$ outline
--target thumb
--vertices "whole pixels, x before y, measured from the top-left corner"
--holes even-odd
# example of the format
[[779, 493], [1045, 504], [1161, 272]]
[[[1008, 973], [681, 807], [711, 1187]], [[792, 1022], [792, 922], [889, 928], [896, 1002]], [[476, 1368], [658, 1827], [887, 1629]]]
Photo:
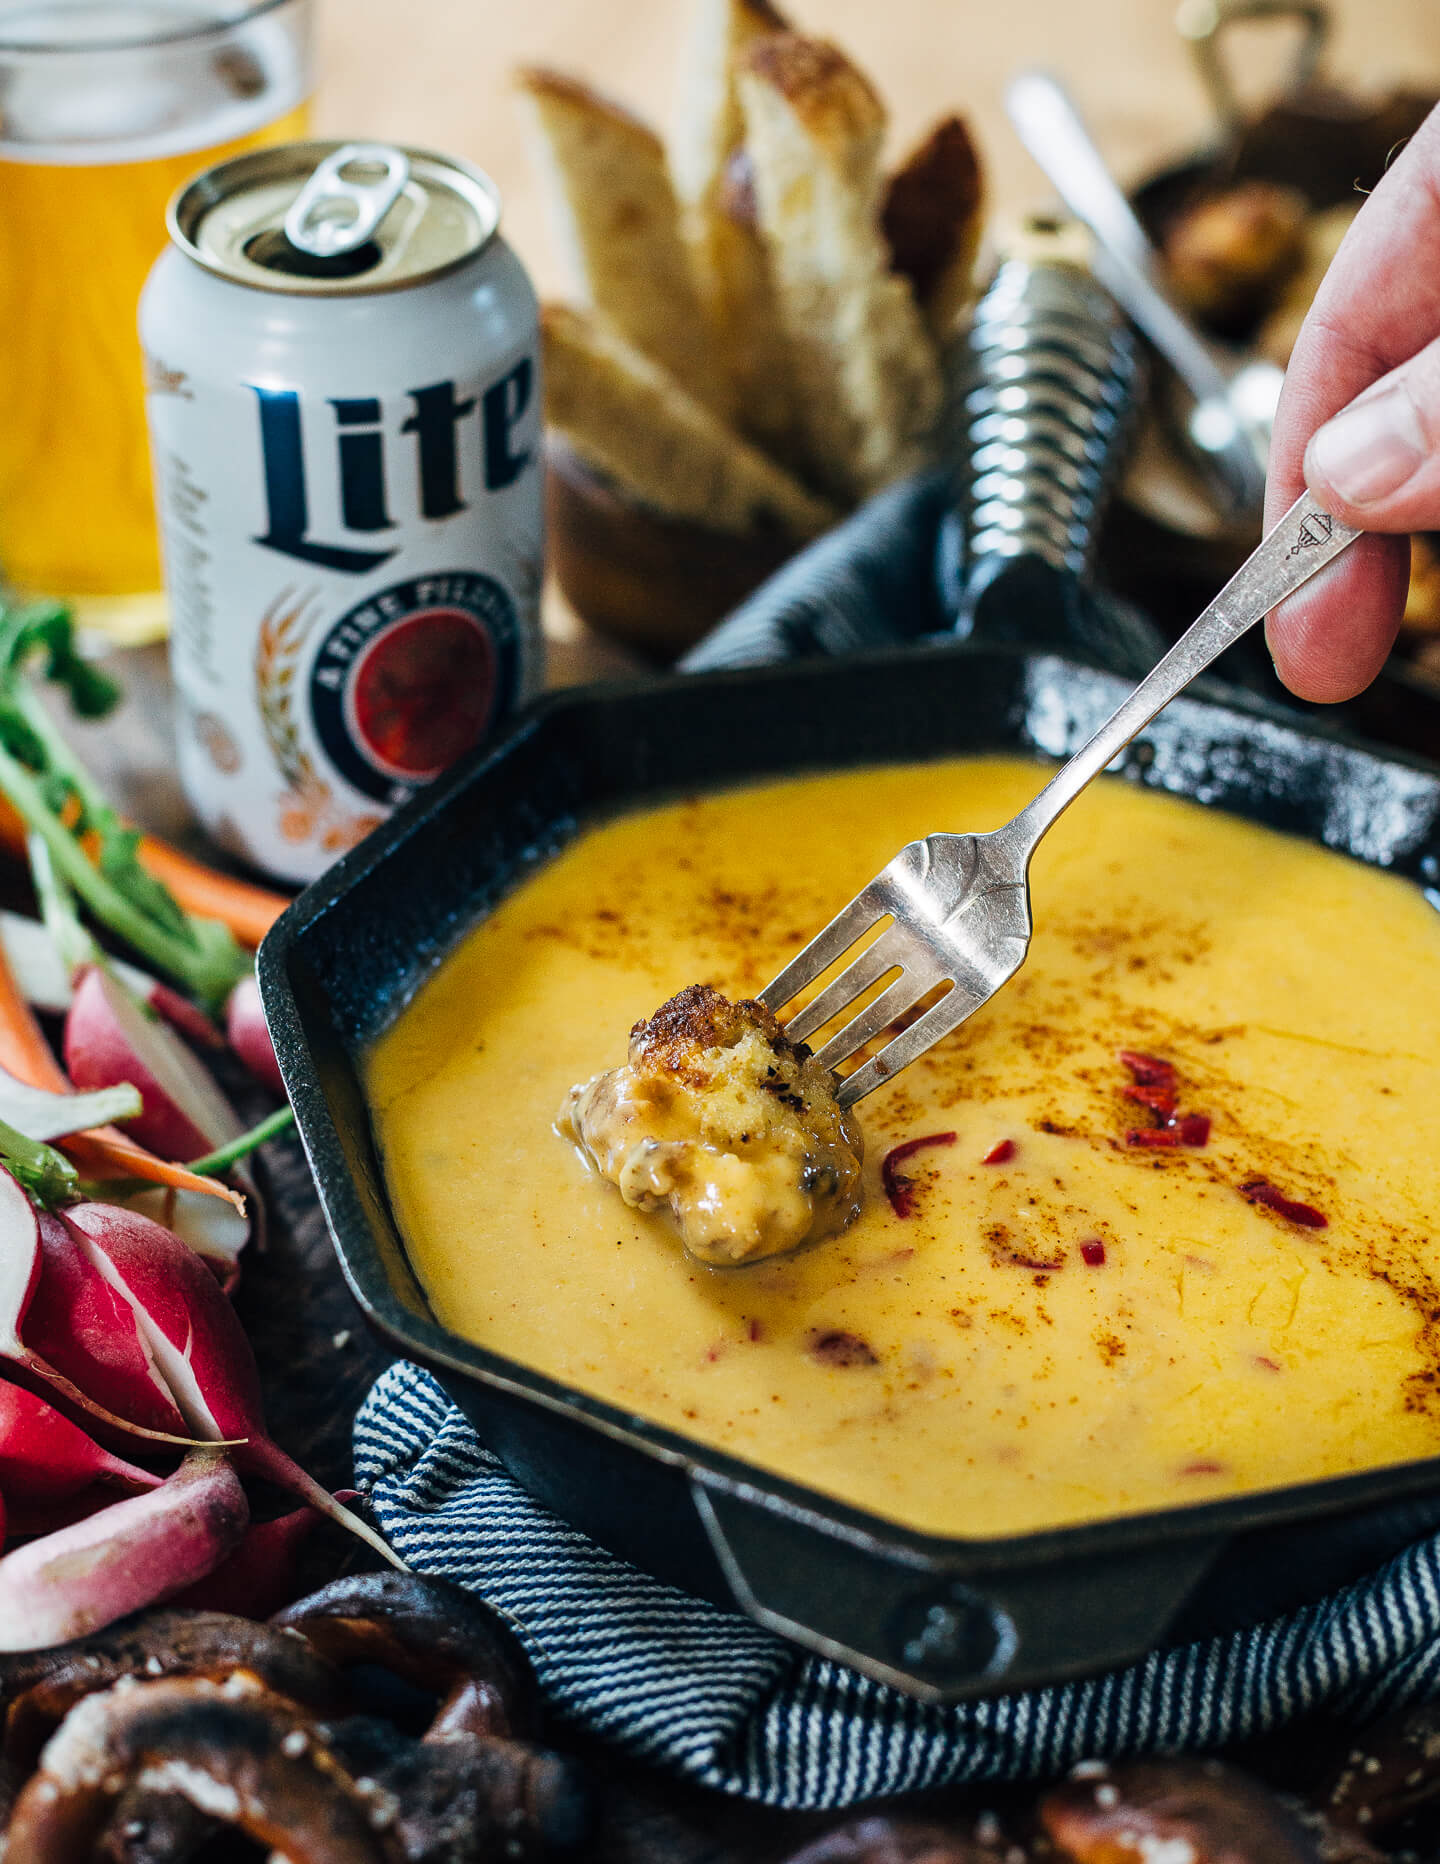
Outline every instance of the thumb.
[[1440, 529], [1440, 342], [1439, 338], [1373, 384], [1312, 434], [1304, 455], [1304, 473], [1309, 488], [1327, 511], [1347, 522], [1370, 531], [1403, 532]]

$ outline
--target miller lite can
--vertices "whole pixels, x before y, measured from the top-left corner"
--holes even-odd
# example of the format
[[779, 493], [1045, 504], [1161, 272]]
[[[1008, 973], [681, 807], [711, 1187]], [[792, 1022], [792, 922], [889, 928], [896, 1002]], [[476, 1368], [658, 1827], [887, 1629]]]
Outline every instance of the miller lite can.
[[484, 739], [542, 680], [539, 610], [543, 541], [537, 303], [527, 274], [498, 233], [499, 197], [490, 179], [472, 166], [411, 148], [311, 142], [253, 151], [215, 166], [184, 187], [169, 207], [170, 244], [149, 278], [139, 309], [153, 465], [169, 602], [179, 775], [194, 811], [219, 844], [292, 883], [311, 880], [401, 802]]

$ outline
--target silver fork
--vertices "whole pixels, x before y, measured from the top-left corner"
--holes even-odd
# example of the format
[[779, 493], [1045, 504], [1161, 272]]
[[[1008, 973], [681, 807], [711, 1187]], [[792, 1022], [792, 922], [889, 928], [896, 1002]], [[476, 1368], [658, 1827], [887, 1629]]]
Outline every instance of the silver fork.
[[806, 1042], [897, 966], [901, 974], [816, 1051], [821, 1063], [834, 1070], [939, 985], [950, 984], [949, 992], [842, 1081], [838, 1100], [848, 1107], [888, 1080], [979, 1009], [1021, 967], [1032, 930], [1028, 865], [1041, 838], [1079, 794], [1162, 708], [1266, 613], [1332, 560], [1361, 533], [1327, 514], [1307, 492], [1296, 501], [1203, 613], [1093, 736], [1004, 828], [982, 835], [933, 834], [904, 847], [759, 995], [777, 1015], [888, 915], [893, 922], [787, 1023], [787, 1035]]

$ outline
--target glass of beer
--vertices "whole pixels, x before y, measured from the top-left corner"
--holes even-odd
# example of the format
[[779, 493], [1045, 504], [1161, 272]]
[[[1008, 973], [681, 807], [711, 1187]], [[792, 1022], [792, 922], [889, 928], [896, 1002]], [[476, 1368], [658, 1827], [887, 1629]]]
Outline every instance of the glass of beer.
[[75, 601], [81, 621], [128, 643], [158, 637], [165, 624], [145, 423], [143, 369], [135, 322], [141, 286], [166, 241], [165, 207], [186, 177], [231, 153], [304, 135], [309, 91], [311, 0], [258, 0], [253, 5], [192, 0], [0, 0], [0, 581], [24, 594], [58, 595]]

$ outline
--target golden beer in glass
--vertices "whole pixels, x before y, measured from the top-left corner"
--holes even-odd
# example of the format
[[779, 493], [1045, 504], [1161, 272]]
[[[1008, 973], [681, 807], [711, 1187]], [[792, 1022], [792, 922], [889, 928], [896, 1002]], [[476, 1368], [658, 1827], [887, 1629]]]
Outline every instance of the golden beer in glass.
[[183, 179], [231, 153], [304, 135], [310, 82], [310, 0], [268, 0], [223, 11], [217, 0], [0, 0], [0, 579], [20, 591], [75, 599], [82, 620], [126, 641], [154, 638], [165, 628], [136, 317], [141, 285], [166, 242], [165, 205]]

